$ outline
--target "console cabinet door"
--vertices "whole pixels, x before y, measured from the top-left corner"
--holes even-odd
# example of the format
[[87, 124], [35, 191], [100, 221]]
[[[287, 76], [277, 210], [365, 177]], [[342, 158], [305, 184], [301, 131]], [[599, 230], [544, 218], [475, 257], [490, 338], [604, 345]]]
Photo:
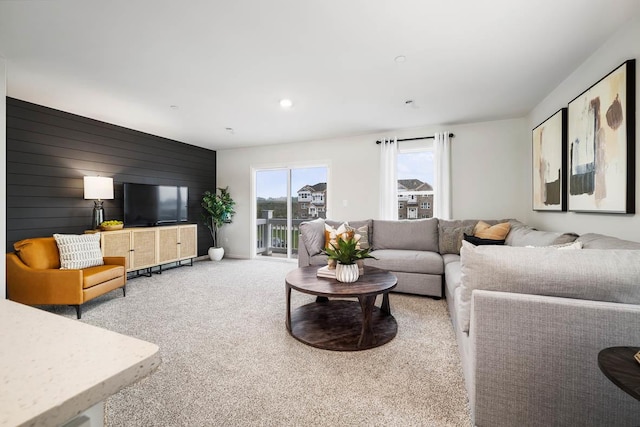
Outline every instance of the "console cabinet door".
[[179, 259], [186, 259], [193, 258], [197, 256], [197, 227], [196, 223], [191, 225], [184, 225], [179, 228]]
[[158, 264], [156, 246], [157, 230], [154, 228], [144, 228], [140, 229], [135, 229], [130, 231], [131, 235], [131, 245], [132, 249], [131, 256], [131, 268], [135, 270], [154, 266]]
[[131, 267], [131, 238], [129, 230], [121, 230], [117, 231], [101, 232], [101, 248], [104, 257], [111, 257], [113, 256], [126, 258], [126, 269], [128, 272]]
[[179, 260], [179, 235], [180, 227], [175, 227], [164, 226], [158, 229], [158, 263], [162, 264]]

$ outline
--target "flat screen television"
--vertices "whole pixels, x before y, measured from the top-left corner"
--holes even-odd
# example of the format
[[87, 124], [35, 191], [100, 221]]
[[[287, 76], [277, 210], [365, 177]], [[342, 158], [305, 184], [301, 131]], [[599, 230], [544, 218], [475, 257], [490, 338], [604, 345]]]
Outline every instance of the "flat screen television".
[[124, 222], [126, 227], [145, 226], [151, 226], [184, 222], [188, 221], [188, 187], [154, 185], [130, 183], [124, 183], [123, 187], [124, 191]]

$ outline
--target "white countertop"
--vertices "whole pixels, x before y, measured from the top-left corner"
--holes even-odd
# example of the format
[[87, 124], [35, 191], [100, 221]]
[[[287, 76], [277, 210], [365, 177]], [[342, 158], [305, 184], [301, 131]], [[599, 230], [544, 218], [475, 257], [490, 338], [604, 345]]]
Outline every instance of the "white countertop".
[[97, 403], [149, 374], [160, 364], [160, 358], [157, 345], [86, 324], [7, 300], [0, 300], [0, 426], [43, 426], [60, 425]]

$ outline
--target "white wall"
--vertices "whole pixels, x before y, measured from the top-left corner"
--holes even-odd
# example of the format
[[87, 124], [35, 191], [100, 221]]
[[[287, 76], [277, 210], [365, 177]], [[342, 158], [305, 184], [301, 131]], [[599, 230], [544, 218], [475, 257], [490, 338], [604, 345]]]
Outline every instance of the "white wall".
[[[636, 58], [636, 105], [640, 104], [640, 17], [636, 17], [614, 35], [567, 78], [538, 105], [531, 112], [528, 117], [529, 132], [527, 152], [529, 160], [521, 166], [531, 170], [531, 130], [560, 108], [567, 106], [569, 102], [604, 76], [628, 59]], [[579, 233], [594, 232], [611, 235], [631, 240], [640, 241], [640, 215], [603, 214], [564, 212], [536, 212], [529, 210], [526, 218], [528, 223], [541, 229], [571, 231]], [[636, 211], [640, 200], [640, 148], [637, 143], [640, 132], [640, 123], [636, 107], [635, 117], [636, 123]], [[530, 172], [527, 178], [529, 193], [528, 207], [531, 205], [532, 178]]]
[[217, 176], [218, 186], [228, 186], [237, 205], [233, 223], [225, 226], [220, 234], [228, 257], [250, 258], [255, 244], [251, 223], [253, 212], [252, 204], [255, 199], [252, 187], [252, 170], [256, 168], [328, 164], [330, 168], [327, 205], [329, 218], [353, 220], [378, 217], [379, 187], [378, 169], [379, 159], [379, 147], [374, 142], [384, 137], [396, 136], [400, 138], [432, 135], [436, 131], [449, 131], [455, 134], [452, 144], [453, 202], [453, 218], [494, 218], [513, 217], [522, 218], [526, 213], [528, 193], [523, 188], [527, 175], [521, 166], [524, 161], [513, 160], [526, 158], [528, 147], [523, 142], [529, 137], [525, 118], [472, 124], [411, 129], [385, 134], [373, 134], [353, 137], [268, 146], [223, 150], [217, 151]]
[[[6, 61], [4, 57], [0, 56], [0, 151], [4, 154], [0, 162], [0, 190], [2, 193], [0, 199], [0, 241], [3, 248], [2, 253], [6, 253], [6, 162]], [[3, 273], [0, 279], [0, 299], [6, 299], [6, 277]], [[6, 257], [0, 257], [0, 271], [5, 271], [6, 265]]]

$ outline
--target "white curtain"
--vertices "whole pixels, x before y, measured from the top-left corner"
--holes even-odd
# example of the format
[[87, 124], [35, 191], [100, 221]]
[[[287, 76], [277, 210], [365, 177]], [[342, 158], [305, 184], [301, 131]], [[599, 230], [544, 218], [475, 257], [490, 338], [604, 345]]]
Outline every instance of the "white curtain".
[[391, 140], [383, 139], [380, 145], [380, 203], [379, 207], [380, 213], [380, 219], [387, 220], [398, 219], [397, 183], [397, 139]]
[[449, 136], [449, 132], [435, 133], [434, 138], [435, 174], [434, 181], [434, 217], [442, 219], [451, 219], [451, 145]]

